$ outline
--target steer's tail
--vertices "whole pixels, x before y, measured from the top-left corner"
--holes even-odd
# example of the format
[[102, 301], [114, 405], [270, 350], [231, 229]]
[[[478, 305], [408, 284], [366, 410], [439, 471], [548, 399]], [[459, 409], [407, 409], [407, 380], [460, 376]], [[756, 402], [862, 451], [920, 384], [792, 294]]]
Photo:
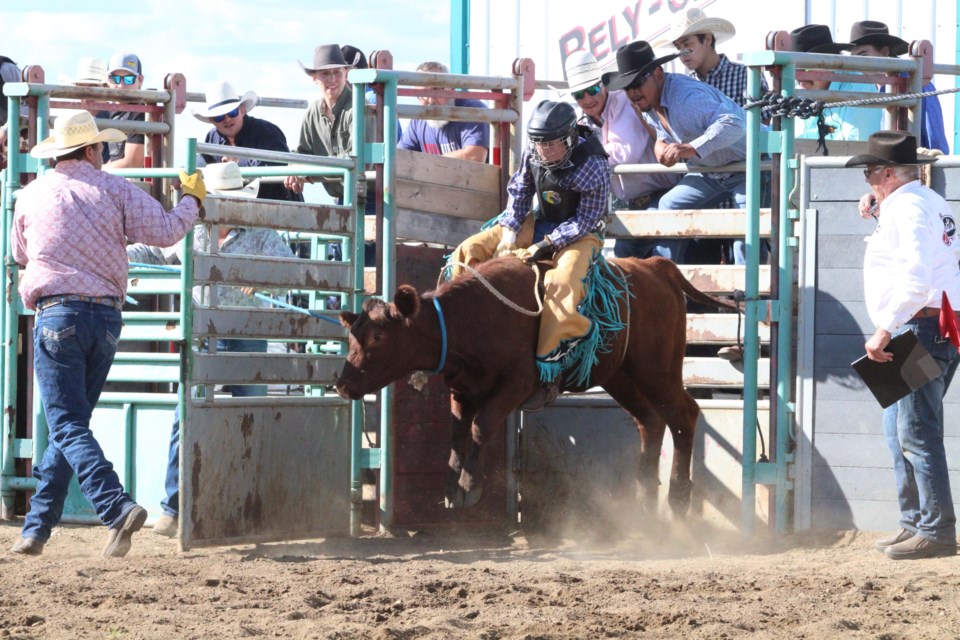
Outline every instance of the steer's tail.
[[743, 311], [737, 303], [712, 296], [700, 291], [688, 280], [672, 261], [665, 258], [658, 258], [656, 268], [661, 274], [677, 283], [686, 296], [688, 296], [691, 300], [720, 309], [724, 309], [736, 312]]

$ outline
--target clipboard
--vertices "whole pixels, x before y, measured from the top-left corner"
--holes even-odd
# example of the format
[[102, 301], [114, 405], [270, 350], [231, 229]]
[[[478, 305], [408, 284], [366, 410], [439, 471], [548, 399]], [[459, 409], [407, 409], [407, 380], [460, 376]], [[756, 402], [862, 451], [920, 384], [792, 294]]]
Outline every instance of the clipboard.
[[875, 362], [864, 356], [853, 362], [853, 367], [884, 409], [890, 406], [913, 391], [941, 375], [940, 367], [924, 346], [920, 344], [915, 333], [908, 331], [893, 338], [884, 350], [893, 353], [894, 357], [891, 362]]

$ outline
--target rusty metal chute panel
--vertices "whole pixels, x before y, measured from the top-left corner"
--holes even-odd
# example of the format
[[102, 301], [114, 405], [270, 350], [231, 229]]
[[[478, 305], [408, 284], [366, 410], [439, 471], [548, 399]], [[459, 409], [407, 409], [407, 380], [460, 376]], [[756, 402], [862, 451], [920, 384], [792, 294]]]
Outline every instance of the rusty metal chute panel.
[[321, 205], [264, 200], [249, 200], [238, 198], [227, 198], [211, 195], [206, 199], [199, 218], [203, 224], [219, 224], [231, 226], [245, 226], [289, 231], [294, 230], [341, 235], [351, 237], [355, 236], [353, 210], [349, 207], [333, 205]]
[[276, 398], [250, 399], [226, 399], [216, 402], [190, 401], [190, 427], [182, 433], [181, 459], [183, 478], [181, 499], [183, 523], [182, 549], [228, 544], [262, 542], [349, 534], [350, 444], [350, 406], [347, 401], [329, 397], [315, 398], [303, 397], [281, 402]]
[[318, 260], [305, 260], [293, 258], [269, 258], [235, 255], [218, 255], [196, 252], [194, 256], [194, 284], [202, 284], [253, 285], [278, 288], [316, 289], [329, 290], [352, 290], [352, 267], [349, 263]]

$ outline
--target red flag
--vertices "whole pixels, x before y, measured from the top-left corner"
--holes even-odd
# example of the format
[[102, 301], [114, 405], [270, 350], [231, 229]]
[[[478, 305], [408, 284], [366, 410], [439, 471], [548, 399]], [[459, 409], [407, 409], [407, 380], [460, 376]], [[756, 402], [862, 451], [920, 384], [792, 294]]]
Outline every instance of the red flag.
[[958, 325], [957, 316], [950, 304], [945, 291], [942, 294], [941, 310], [939, 318], [939, 326], [941, 337], [949, 339], [950, 343], [960, 351], [960, 328]]

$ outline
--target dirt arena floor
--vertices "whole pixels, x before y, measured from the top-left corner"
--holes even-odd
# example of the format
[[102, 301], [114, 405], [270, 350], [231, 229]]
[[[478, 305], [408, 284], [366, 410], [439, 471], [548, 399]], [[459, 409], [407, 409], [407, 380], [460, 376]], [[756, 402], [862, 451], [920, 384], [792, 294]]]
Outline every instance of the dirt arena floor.
[[17, 557], [6, 551], [18, 535], [18, 523], [0, 523], [0, 638], [36, 639], [91, 638], [112, 640], [142, 638], [446, 639], [675, 638], [960, 638], [960, 558], [895, 563], [872, 549], [873, 534], [816, 534], [744, 542], [734, 535], [702, 537], [703, 532], [649, 532], [624, 541], [586, 544], [562, 539], [543, 540], [508, 534], [424, 533], [196, 550], [180, 555], [174, 542], [145, 530], [135, 535], [133, 551], [124, 559], [103, 560], [98, 555], [106, 534], [102, 527], [59, 527], [40, 558]]

